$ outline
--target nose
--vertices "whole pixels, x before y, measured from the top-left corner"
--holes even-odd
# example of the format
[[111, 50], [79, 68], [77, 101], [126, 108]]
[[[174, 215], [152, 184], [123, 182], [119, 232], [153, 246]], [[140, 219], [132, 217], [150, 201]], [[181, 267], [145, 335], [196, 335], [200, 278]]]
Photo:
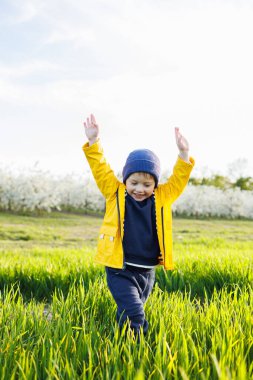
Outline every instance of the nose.
[[140, 184], [138, 184], [136, 188], [136, 192], [139, 193], [143, 193], [143, 186]]

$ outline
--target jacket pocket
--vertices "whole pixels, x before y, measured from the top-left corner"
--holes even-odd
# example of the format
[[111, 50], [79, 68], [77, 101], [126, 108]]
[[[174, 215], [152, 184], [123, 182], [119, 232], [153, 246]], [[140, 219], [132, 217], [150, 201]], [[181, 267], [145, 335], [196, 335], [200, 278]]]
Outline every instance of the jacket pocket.
[[113, 253], [115, 246], [117, 238], [118, 227], [110, 226], [102, 226], [99, 233], [98, 242], [98, 251], [101, 253], [109, 255]]

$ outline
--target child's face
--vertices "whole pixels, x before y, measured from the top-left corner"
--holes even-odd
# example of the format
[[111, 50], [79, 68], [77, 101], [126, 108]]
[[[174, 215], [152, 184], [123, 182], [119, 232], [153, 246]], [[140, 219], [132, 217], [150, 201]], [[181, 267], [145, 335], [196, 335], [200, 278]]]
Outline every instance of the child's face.
[[137, 172], [132, 174], [127, 178], [126, 183], [126, 188], [129, 195], [133, 197], [136, 201], [142, 201], [151, 196], [154, 190], [155, 186], [155, 181], [153, 176], [147, 173]]

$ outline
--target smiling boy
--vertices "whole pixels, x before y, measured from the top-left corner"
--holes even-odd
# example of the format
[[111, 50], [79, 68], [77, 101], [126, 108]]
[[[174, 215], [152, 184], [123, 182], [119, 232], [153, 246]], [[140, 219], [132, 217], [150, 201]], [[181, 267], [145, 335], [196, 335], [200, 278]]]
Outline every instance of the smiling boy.
[[148, 323], [145, 318], [144, 305], [153, 288], [155, 277], [155, 267], [162, 264], [165, 269], [173, 269], [172, 250], [172, 220], [171, 205], [183, 191], [188, 182], [194, 163], [193, 158], [189, 157], [189, 145], [187, 141], [181, 134], [178, 128], [175, 128], [175, 138], [179, 151], [179, 155], [173, 170], [173, 173], [164, 184], [159, 184], [160, 168], [160, 162], [155, 153], [147, 149], [138, 149], [130, 153], [123, 168], [123, 183], [119, 181], [106, 161], [99, 138], [99, 127], [93, 114], [84, 122], [85, 132], [89, 141], [82, 147], [87, 159], [98, 187], [106, 199], [106, 210], [99, 236], [95, 262], [105, 265], [108, 286], [117, 305], [117, 313], [116, 318], [120, 328], [128, 320], [135, 335], [139, 336], [141, 328], [146, 335], [148, 328]]

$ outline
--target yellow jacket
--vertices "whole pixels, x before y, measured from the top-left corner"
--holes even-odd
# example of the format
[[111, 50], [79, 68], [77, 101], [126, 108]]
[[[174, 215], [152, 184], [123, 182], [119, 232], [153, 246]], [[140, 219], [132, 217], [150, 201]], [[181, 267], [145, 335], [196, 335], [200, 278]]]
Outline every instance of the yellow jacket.
[[[106, 210], [103, 222], [99, 233], [97, 251], [95, 258], [95, 262], [115, 268], [124, 268], [124, 254], [122, 244], [124, 233], [125, 199], [125, 184], [118, 180], [104, 156], [103, 149], [99, 140], [90, 147], [88, 142], [82, 148], [87, 159], [98, 187], [102, 193], [106, 200]], [[189, 177], [194, 165], [194, 159], [190, 157], [190, 163], [186, 163], [179, 156], [173, 169], [173, 173], [164, 184], [160, 184], [154, 189], [155, 201], [156, 219], [158, 238], [160, 249], [162, 254], [159, 263], [167, 270], [173, 269], [172, 248], [172, 218], [171, 205], [179, 196], [183, 191], [189, 179]]]

